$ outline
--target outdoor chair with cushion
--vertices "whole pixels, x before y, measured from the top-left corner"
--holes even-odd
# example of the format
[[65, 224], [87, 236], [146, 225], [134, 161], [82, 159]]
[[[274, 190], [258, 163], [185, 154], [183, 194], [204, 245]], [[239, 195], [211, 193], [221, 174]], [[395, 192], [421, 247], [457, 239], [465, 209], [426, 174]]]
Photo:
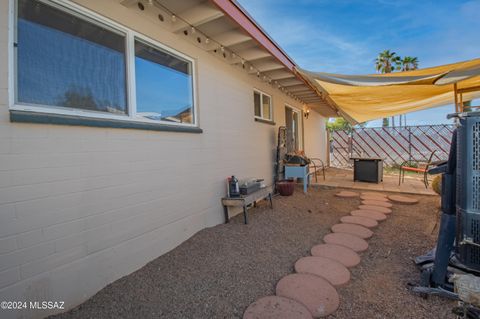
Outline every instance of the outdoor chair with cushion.
[[432, 160], [436, 150], [434, 150], [430, 155], [427, 161], [418, 160], [414, 160], [404, 161], [401, 165], [399, 171], [399, 185], [404, 182], [405, 172], [407, 171], [419, 173], [423, 173], [423, 181], [426, 188], [428, 188], [429, 184], [428, 177], [428, 170], [431, 165], [436, 164]]

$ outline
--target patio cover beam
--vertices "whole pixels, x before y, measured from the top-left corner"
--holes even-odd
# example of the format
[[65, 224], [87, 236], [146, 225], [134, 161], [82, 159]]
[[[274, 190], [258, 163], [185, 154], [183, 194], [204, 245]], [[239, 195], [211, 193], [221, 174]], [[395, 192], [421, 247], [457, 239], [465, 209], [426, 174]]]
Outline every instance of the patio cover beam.
[[[186, 21], [193, 26], [198, 27], [204, 24], [220, 18], [224, 16], [223, 12], [209, 5], [205, 4], [199, 4], [185, 11], [176, 14], [182, 17], [182, 19]], [[172, 25], [171, 30], [173, 32], [178, 32], [189, 26], [188, 24], [181, 20], [179, 20]]]

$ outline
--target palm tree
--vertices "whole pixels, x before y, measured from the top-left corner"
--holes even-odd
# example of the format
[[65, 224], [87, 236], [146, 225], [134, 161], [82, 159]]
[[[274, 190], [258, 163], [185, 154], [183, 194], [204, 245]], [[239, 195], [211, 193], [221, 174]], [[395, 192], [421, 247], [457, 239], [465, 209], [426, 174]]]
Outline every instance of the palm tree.
[[[379, 54], [375, 60], [375, 67], [377, 72], [384, 73], [390, 73], [397, 69], [397, 71], [400, 67], [401, 59], [396, 53], [389, 50], [385, 50]], [[389, 118], [383, 118], [382, 126], [387, 127], [389, 126]], [[392, 118], [392, 125], [393, 123], [393, 116]]]
[[401, 59], [401, 71], [409, 71], [418, 69], [418, 66], [419, 62], [417, 57], [406, 56]]
[[390, 73], [394, 71], [395, 70], [399, 70], [400, 68], [401, 62], [401, 58], [394, 52], [389, 51], [391, 50], [383, 50], [385, 51], [381, 52], [375, 60], [375, 67], [377, 72], [384, 73]]
[[[418, 69], [419, 62], [417, 57], [407, 56], [406, 56], [401, 59], [401, 71], [409, 71]], [[407, 114], [403, 115], [405, 124], [404, 124], [406, 127], [406, 115]], [[400, 127], [402, 124], [402, 115], [400, 115]]]

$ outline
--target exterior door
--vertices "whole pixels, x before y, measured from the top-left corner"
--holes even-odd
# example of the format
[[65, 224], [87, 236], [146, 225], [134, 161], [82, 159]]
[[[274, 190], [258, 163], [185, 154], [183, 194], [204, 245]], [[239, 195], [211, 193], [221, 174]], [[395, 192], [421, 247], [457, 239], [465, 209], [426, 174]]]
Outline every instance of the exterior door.
[[288, 106], [285, 106], [285, 115], [286, 131], [287, 139], [286, 144], [287, 148], [287, 152], [293, 152], [299, 149], [299, 112], [295, 110]]

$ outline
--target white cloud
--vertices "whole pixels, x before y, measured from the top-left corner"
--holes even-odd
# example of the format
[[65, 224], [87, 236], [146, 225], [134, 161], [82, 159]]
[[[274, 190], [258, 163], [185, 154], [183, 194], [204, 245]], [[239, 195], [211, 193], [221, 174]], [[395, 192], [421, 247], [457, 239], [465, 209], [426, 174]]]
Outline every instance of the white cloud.
[[[277, 16], [271, 6], [282, 5], [277, 2], [273, 3], [269, 1], [253, 1], [247, 3], [249, 8], [246, 8], [270, 35], [301, 67], [313, 70], [329, 72], [345, 72], [350, 73], [355, 71], [355, 63], [364, 63], [365, 59], [370, 60], [366, 63], [371, 64], [373, 59], [364, 43], [353, 39], [346, 38], [337, 32], [330, 30], [330, 26], [324, 24], [320, 21], [312, 21], [305, 17], [299, 17], [292, 13], [287, 15]], [[310, 0], [300, 0], [300, 4], [307, 5], [319, 2]]]
[[[374, 0], [386, 10], [397, 10], [389, 22], [380, 16], [373, 15], [361, 17], [364, 24], [373, 26], [368, 33], [361, 37], [349, 33], [349, 29], [343, 29], [343, 34], [321, 19], [315, 19], [315, 12], [299, 16], [294, 12], [287, 12], [276, 8], [292, 6], [292, 2], [284, 0], [275, 1], [271, 0], [255, 1], [242, 0], [248, 5], [247, 9], [271, 35], [300, 66], [311, 70], [338, 73], [373, 73], [373, 59], [383, 49], [390, 49], [402, 55], [418, 56], [421, 67], [425, 67], [470, 59], [480, 56], [480, 44], [477, 40], [480, 23], [478, 16], [480, 9], [480, 1], [476, 0], [463, 3], [455, 2], [443, 6], [425, 2], [402, 2], [390, 0]], [[319, 8], [318, 4], [326, 1], [298, 0], [293, 4], [297, 7], [303, 6]], [[348, 4], [351, 0], [340, 0], [342, 4]], [[377, 29], [376, 24], [382, 25]], [[339, 20], [344, 19], [340, 15]]]

